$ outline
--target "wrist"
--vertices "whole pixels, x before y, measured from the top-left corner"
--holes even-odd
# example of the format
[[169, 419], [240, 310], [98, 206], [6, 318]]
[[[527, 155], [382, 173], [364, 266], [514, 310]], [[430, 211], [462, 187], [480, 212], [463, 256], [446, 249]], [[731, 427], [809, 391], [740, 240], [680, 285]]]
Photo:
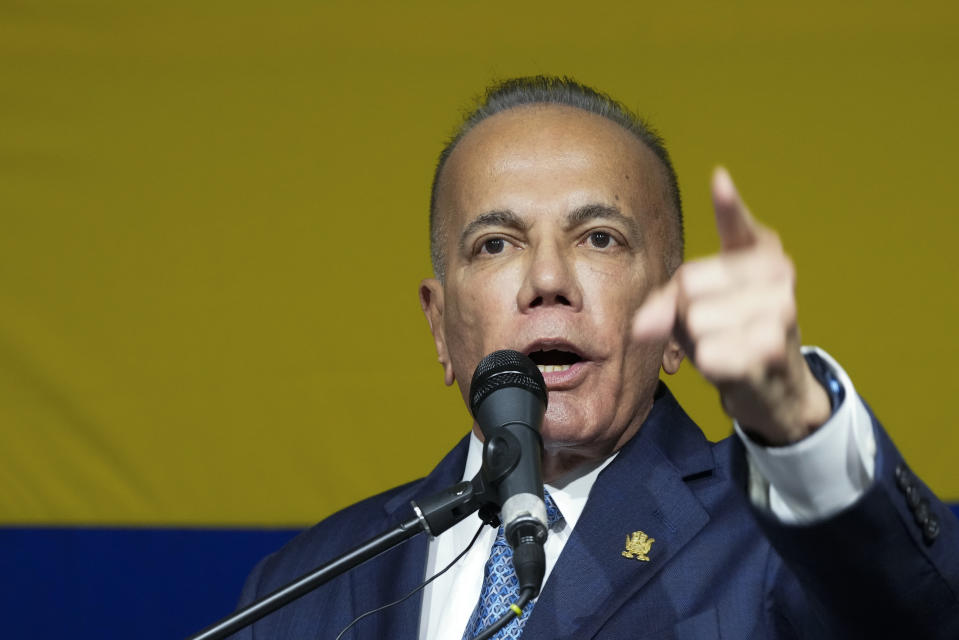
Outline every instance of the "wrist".
[[804, 397], [801, 403], [799, 426], [794, 432], [794, 437], [790, 440], [790, 444], [796, 442], [810, 435], [827, 422], [832, 415], [833, 409], [830, 395], [811, 370], [809, 366], [805, 366]]
[[829, 367], [822, 359], [814, 357], [804, 357], [794, 388], [798, 390], [792, 395], [791, 402], [786, 395], [779, 411], [769, 412], [774, 418], [765, 423], [755, 422], [768, 428], [758, 429], [740, 421], [743, 431], [758, 444], [768, 447], [779, 447], [794, 444], [813, 434], [831, 418], [843, 400], [843, 388]]

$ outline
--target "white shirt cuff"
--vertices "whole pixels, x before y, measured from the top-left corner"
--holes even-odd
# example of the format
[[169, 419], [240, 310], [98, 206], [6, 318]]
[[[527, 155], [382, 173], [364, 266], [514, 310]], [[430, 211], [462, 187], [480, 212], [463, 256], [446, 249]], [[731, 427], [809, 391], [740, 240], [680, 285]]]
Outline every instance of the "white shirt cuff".
[[855, 502], [870, 487], [875, 471], [876, 442], [870, 417], [846, 373], [830, 355], [816, 347], [803, 347], [803, 353], [816, 353], [827, 363], [844, 390], [844, 399], [827, 422], [809, 436], [792, 445], [781, 447], [766, 447], [753, 442], [734, 420], [734, 429], [746, 447], [749, 466], [750, 498], [754, 505], [772, 513], [783, 523], [810, 523], [830, 517]]

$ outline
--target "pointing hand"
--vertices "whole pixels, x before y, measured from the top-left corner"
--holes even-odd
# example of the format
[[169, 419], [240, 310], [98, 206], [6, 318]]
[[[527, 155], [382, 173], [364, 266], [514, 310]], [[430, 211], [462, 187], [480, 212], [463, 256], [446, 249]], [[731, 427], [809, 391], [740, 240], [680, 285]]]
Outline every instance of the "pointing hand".
[[755, 220], [741, 199], [728, 173], [721, 167], [715, 171], [712, 182], [712, 195], [720, 244], [719, 254], [683, 264], [663, 287], [651, 293], [633, 318], [633, 338], [638, 341], [661, 342], [673, 335], [696, 367], [719, 391], [723, 407], [750, 434], [769, 445], [782, 445], [798, 441], [823, 424], [830, 416], [829, 397], [811, 373], [801, 353], [794, 292], [795, 274], [792, 262], [784, 252], [777, 234]]

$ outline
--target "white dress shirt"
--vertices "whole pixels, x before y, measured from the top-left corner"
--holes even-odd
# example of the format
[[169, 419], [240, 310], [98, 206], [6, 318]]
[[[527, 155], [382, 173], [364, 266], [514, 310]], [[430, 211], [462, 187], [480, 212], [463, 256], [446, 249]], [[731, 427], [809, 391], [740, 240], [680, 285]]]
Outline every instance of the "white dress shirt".
[[[829, 364], [844, 390], [846, 398], [829, 420], [810, 436], [791, 446], [767, 448], [752, 442], [736, 423], [735, 430], [746, 446], [750, 469], [750, 498], [756, 506], [771, 511], [784, 522], [809, 522], [830, 516], [851, 504], [868, 488], [873, 476], [876, 445], [868, 414], [846, 374], [828, 354], [816, 348], [804, 348], [804, 353], [813, 350]], [[496, 535], [496, 529], [485, 525], [473, 548], [450, 570], [426, 587], [422, 603], [419, 640], [460, 640], [480, 595], [486, 563]], [[546, 557], [545, 584], [584, 507], [592, 486], [601, 470], [615, 458], [615, 453], [590, 467], [581, 468], [546, 487], [564, 517], [550, 529], [544, 548]], [[432, 576], [450, 563], [469, 543], [480, 524], [479, 518], [469, 517], [429, 542], [426, 577]], [[471, 433], [463, 480], [471, 480], [481, 468], [482, 443]]]
[[754, 505], [772, 512], [784, 523], [809, 523], [832, 516], [853, 503], [870, 485], [874, 476], [876, 443], [869, 414], [846, 373], [831, 356], [817, 347], [803, 347], [803, 353], [814, 352], [826, 361], [844, 390], [845, 399], [827, 422], [812, 434], [796, 443], [783, 447], [764, 447], [751, 440], [734, 420], [734, 428], [746, 447], [750, 471], [750, 498]]

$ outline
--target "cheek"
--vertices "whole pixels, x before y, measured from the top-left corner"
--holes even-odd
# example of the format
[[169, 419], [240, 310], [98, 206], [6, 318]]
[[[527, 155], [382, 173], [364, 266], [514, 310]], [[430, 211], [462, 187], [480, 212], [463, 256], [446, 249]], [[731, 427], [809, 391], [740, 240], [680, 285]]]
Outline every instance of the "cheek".
[[[491, 344], [500, 338], [516, 309], [516, 279], [510, 271], [495, 272], [491, 270], [487, 272], [480, 272], [477, 277], [465, 278], [458, 283], [453, 296], [452, 312], [448, 318], [449, 325], [459, 325], [461, 333], [469, 334], [470, 339], [479, 342], [485, 340]], [[447, 305], [450, 306], [448, 297]]]
[[447, 310], [445, 324], [448, 347], [456, 376], [462, 382], [468, 382], [476, 366], [483, 357], [503, 343], [505, 303], [503, 293], [498, 293], [496, 281], [487, 282], [481, 287], [474, 287], [468, 282], [458, 283], [453, 296], [447, 296]]
[[462, 288], [456, 298], [456, 302], [447, 318], [447, 322], [453, 331], [462, 335], [465, 340], [475, 340], [483, 334], [497, 301], [486, 291], [466, 286]]
[[617, 268], [590, 265], [581, 276], [585, 299], [593, 317], [597, 322], [598, 326], [614, 328], [616, 332], [628, 332], [633, 317], [651, 288], [646, 274], [643, 269], [631, 266], [625, 267], [621, 265]]
[[453, 309], [448, 308], [448, 312], [445, 319], [447, 340], [449, 344], [450, 355], [455, 365], [465, 357], [470, 358], [471, 344], [478, 332], [477, 320], [478, 316], [472, 309], [472, 305], [462, 299]]

